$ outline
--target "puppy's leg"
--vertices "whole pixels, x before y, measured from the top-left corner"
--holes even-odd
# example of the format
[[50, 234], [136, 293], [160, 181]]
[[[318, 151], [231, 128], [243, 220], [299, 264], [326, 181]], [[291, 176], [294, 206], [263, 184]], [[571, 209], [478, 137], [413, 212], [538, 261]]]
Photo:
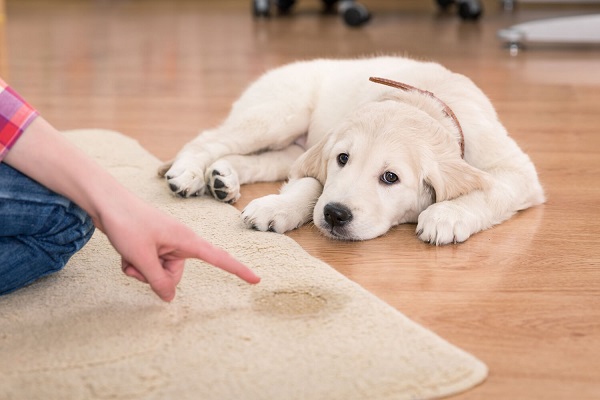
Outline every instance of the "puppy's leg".
[[[184, 197], [203, 194], [205, 190], [205, 171], [215, 161], [225, 156], [232, 155], [247, 155], [253, 153], [284, 149], [293, 143], [307, 132], [310, 120], [310, 111], [307, 104], [292, 104], [281, 101], [277, 103], [270, 102], [257, 106], [252, 106], [246, 109], [240, 106], [234, 107], [232, 113], [222, 126], [216, 129], [204, 132], [184, 147], [177, 156], [175, 160], [165, 174], [170, 188], [174, 192]], [[159, 171], [166, 169], [162, 167]]]
[[248, 227], [262, 231], [273, 231], [279, 233], [283, 233], [296, 228], [312, 220], [314, 207], [318, 199], [322, 192], [323, 188], [319, 181], [310, 177], [306, 177], [289, 181], [282, 189], [280, 194], [276, 195], [270, 195], [253, 200], [244, 210], [241, 215], [243, 221]]
[[234, 104], [229, 115], [220, 127], [203, 133], [183, 148], [165, 174], [172, 191], [183, 196], [201, 194], [205, 189], [205, 171], [215, 161], [225, 156], [238, 154], [245, 155], [265, 151], [284, 149], [303, 135], [307, 134], [315, 102], [321, 82], [322, 71], [318, 66], [310, 63], [297, 63], [273, 70], [265, 74], [251, 85]]
[[508, 219], [518, 211], [543, 203], [545, 199], [543, 191], [532, 163], [523, 170], [500, 169], [488, 171], [491, 178], [490, 186], [483, 190], [477, 190], [451, 200], [436, 203], [430, 206], [419, 215], [416, 232], [418, 237], [423, 241], [438, 245], [462, 242], [466, 240], [473, 234], [491, 227]]
[[158, 175], [166, 178], [169, 187], [172, 192], [182, 197], [200, 196], [204, 194], [206, 189], [204, 178], [204, 173], [207, 166], [214, 160], [206, 143], [209, 137], [219, 135], [214, 131], [206, 131], [185, 145], [181, 151], [177, 154], [176, 158], [160, 166], [158, 170]]
[[293, 144], [282, 150], [265, 152], [252, 155], [232, 155], [221, 158], [211, 165], [206, 171], [205, 179], [210, 193], [218, 200], [230, 203], [236, 202], [240, 196], [240, 186], [247, 183], [277, 181], [286, 179], [292, 164], [305, 151], [301, 146]]

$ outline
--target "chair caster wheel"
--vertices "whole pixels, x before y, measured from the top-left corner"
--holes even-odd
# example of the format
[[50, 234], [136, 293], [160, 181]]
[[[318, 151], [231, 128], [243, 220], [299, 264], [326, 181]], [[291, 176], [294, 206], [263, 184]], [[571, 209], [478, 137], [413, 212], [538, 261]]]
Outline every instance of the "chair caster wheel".
[[287, 14], [295, 4], [295, 0], [276, 0], [276, 5], [280, 14]]
[[335, 7], [336, 4], [338, 0], [323, 0], [322, 3], [323, 1], [324, 10], [323, 8], [324, 13], [332, 13], [336, 12]]
[[463, 20], [476, 20], [482, 15], [483, 9], [480, 0], [437, 0], [435, 1], [441, 10], [447, 12], [451, 6], [453, 6], [455, 3], [458, 9], [458, 13], [459, 17]]
[[453, 0], [436, 0], [436, 2], [440, 9], [444, 10], [444, 11], [448, 10], [449, 7], [454, 4], [455, 1]]
[[354, 2], [342, 2], [339, 7], [340, 7], [340, 11], [346, 24], [350, 26], [355, 27], [362, 25], [367, 22], [370, 18], [370, 14], [368, 10], [362, 5]]
[[269, 0], [253, 0], [253, 9], [252, 9], [254, 17], [269, 17], [270, 15], [270, 4]]
[[458, 14], [462, 20], [477, 20], [481, 16], [482, 12], [482, 6], [479, 1], [468, 0], [458, 2]]

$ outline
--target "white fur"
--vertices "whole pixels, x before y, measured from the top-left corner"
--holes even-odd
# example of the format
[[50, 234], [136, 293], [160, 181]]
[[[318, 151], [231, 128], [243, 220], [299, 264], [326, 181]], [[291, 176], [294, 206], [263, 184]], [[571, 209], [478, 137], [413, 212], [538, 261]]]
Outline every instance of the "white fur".
[[[385, 234], [392, 226], [403, 223], [417, 223], [416, 234], [421, 240], [436, 244], [462, 242], [473, 234], [510, 218], [515, 212], [544, 202], [544, 194], [532, 162], [508, 135], [487, 98], [470, 80], [435, 63], [426, 63], [399, 57], [380, 57], [358, 60], [319, 60], [289, 64], [266, 73], [245, 91], [221, 126], [204, 132], [184, 147], [173, 162], [162, 167], [160, 173], [165, 175], [172, 190], [184, 197], [203, 194], [207, 188], [219, 200], [233, 202], [239, 198], [239, 186], [246, 183], [290, 179], [279, 194], [253, 200], [242, 213], [243, 220], [249, 227], [283, 233], [311, 220], [328, 237], [351, 240], [365, 240]], [[433, 93], [454, 111], [464, 131], [465, 154], [462, 160], [460, 152], [460, 136], [453, 122], [444, 112], [439, 102], [418, 91], [406, 91], [369, 82], [371, 76], [395, 80]], [[337, 162], [339, 154], [349, 155], [346, 164]], [[389, 183], [382, 181], [383, 176], [399, 179]]]

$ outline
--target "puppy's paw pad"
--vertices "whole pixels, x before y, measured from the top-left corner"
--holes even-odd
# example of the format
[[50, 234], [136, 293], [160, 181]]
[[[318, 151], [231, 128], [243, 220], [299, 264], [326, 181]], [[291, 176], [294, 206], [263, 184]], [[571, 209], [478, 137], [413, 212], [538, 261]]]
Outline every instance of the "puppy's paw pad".
[[165, 176], [169, 187], [172, 192], [182, 197], [190, 197], [203, 195], [205, 191], [205, 182], [202, 173], [191, 171], [193, 170], [185, 170], [182, 172], [169, 170]]
[[419, 215], [416, 234], [422, 241], [437, 245], [443, 245], [453, 243], [460, 243], [466, 241], [471, 235], [477, 231], [477, 222], [474, 214], [449, 202], [442, 202], [430, 206]]
[[240, 197], [240, 187], [238, 175], [229, 162], [223, 160], [219, 160], [208, 168], [205, 177], [209, 190], [215, 199], [232, 204], [236, 202]]

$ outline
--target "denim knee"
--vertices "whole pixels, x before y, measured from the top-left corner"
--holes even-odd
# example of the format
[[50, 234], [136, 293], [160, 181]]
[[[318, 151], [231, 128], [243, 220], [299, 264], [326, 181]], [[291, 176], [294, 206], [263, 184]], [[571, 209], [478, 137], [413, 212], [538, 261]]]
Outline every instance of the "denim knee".
[[64, 267], [70, 258], [88, 242], [94, 231], [94, 224], [89, 216], [72, 203], [69, 207], [55, 206], [48, 209], [38, 217], [45, 220], [41, 223], [42, 228], [33, 234], [29, 235], [6, 236], [0, 237], [0, 245], [2, 262], [0, 268], [0, 294], [6, 294], [25, 286], [43, 277], [58, 271]]
[[0, 163], [0, 294], [9, 293], [47, 275], [62, 269], [70, 258], [88, 242], [94, 231], [94, 223], [85, 211], [67, 199], [47, 189], [14, 170]]

